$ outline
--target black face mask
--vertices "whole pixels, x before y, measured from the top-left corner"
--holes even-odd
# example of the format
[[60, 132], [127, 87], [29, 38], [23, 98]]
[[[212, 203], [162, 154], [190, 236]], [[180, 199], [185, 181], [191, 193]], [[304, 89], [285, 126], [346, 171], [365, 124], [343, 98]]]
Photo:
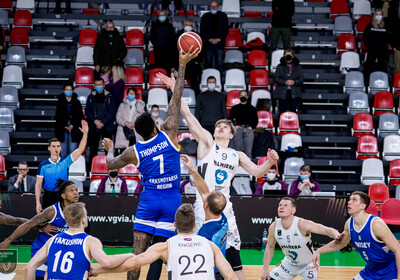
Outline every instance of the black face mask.
[[286, 61], [289, 62], [294, 58], [290, 55], [286, 55], [285, 58]]
[[246, 102], [247, 100], [247, 98], [243, 96], [241, 97], [240, 98], [241, 103], [242, 102]]
[[111, 172], [109, 173], [110, 177], [114, 178], [118, 176], [118, 172], [116, 171]]

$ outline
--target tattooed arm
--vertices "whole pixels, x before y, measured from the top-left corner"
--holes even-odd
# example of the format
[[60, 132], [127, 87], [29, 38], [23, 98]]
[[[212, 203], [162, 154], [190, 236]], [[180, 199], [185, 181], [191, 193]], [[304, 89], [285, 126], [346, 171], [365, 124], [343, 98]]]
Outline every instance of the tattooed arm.
[[177, 138], [177, 134], [180, 120], [180, 114], [181, 100], [183, 92], [185, 75], [185, 70], [187, 63], [198, 55], [199, 50], [192, 51], [192, 47], [185, 55], [182, 51], [180, 54], [179, 60], [179, 64], [178, 77], [175, 86], [173, 90], [173, 94], [167, 111], [167, 118], [162, 126], [161, 130], [167, 133], [174, 145], [178, 146]]
[[18, 217], [14, 217], [9, 215], [3, 214], [5, 213], [0, 213], [0, 224], [16, 226], [18, 226], [28, 221], [27, 219]]
[[137, 159], [135, 151], [133, 147], [129, 147], [126, 149], [124, 151], [120, 156], [114, 157], [114, 148], [112, 140], [108, 138], [104, 138], [102, 142], [104, 148], [107, 152], [106, 160], [107, 166], [110, 170], [117, 169], [119, 169], [131, 163], [135, 165], [139, 164], [138, 163], [138, 159]]

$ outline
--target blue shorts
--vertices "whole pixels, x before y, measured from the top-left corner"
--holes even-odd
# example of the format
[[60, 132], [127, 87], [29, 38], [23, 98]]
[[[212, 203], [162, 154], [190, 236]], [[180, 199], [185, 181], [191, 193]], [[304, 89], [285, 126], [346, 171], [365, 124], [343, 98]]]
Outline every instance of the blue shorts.
[[395, 260], [389, 264], [385, 269], [381, 269], [377, 270], [378, 269], [372, 269], [367, 264], [364, 269], [360, 271], [360, 273], [353, 279], [358, 280], [390, 280], [397, 279], [397, 271], [396, 262]]
[[[33, 242], [31, 246], [31, 258], [40, 250], [51, 237], [51, 236], [41, 232], [40, 231], [37, 235], [36, 239]], [[45, 277], [45, 276], [47, 269], [47, 262], [44, 263], [44, 264], [39, 267], [36, 271], [36, 276], [39, 277]]]
[[169, 238], [175, 235], [176, 231], [174, 225], [176, 211], [182, 203], [182, 197], [180, 192], [174, 193], [167, 196], [160, 196], [153, 192], [148, 192], [146, 193], [142, 192], [136, 213], [133, 230], [136, 230], [148, 233], [154, 235]]

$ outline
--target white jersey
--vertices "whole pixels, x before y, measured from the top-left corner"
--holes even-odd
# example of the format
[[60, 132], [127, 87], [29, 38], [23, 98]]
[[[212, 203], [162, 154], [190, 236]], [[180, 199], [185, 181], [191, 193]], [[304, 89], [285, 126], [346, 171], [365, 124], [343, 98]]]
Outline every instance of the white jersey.
[[168, 280], [206, 280], [215, 279], [214, 268], [214, 256], [210, 242], [204, 237], [193, 234], [194, 235], [177, 235], [168, 239], [168, 259], [167, 264]]
[[292, 224], [288, 230], [284, 229], [281, 222], [280, 218], [276, 220], [275, 231], [274, 235], [276, 240], [281, 248], [285, 256], [284, 260], [295, 266], [301, 266], [308, 265], [312, 260], [314, 251], [312, 245], [311, 238], [311, 234], [307, 237], [303, 236], [298, 226], [298, 222], [302, 219], [295, 216], [293, 220]]

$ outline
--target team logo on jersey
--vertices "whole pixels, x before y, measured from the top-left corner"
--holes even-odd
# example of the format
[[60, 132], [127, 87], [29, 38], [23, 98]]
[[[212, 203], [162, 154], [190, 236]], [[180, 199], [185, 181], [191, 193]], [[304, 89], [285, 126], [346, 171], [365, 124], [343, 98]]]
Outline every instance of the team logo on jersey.
[[215, 175], [216, 183], [218, 184], [222, 184], [228, 177], [228, 175], [226, 171], [218, 169], [218, 170], [215, 171]]
[[282, 233], [281, 230], [278, 230], [277, 232], [278, 236], [281, 236]]
[[298, 254], [294, 251], [288, 251], [288, 256], [293, 260], [291, 261], [295, 261], [298, 257]]
[[190, 238], [184, 238], [185, 241], [192, 241], [192, 239]]
[[361, 236], [359, 234], [359, 240], [361, 240]]
[[298, 233], [296, 232], [295, 231], [294, 236], [298, 236]]

